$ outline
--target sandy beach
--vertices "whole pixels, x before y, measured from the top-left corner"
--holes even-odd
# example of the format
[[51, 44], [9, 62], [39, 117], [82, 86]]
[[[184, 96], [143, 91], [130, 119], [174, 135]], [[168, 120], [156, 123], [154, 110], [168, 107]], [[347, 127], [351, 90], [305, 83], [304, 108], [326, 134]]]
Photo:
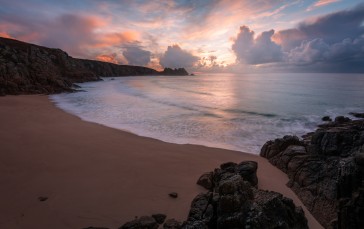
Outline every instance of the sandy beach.
[[[116, 228], [137, 216], [159, 213], [167, 214], [168, 218], [186, 219], [192, 199], [199, 193], [206, 190], [195, 184], [202, 173], [212, 170], [223, 162], [253, 160], [258, 162], [259, 188], [280, 192], [287, 197], [292, 198], [296, 205], [303, 206], [301, 202], [291, 190], [285, 185], [288, 181], [287, 175], [271, 165], [266, 159], [253, 155], [240, 152], [194, 145], [182, 145], [167, 143], [154, 139], [137, 136], [133, 134], [91, 123], [86, 122], [55, 107], [47, 96], [39, 95], [13, 96], [0, 97], [0, 228], [8, 229], [27, 228], [53, 228], [82, 228], [93, 226]], [[303, 207], [311, 228], [322, 228], [307, 210]], [[180, 195], [176, 200], [167, 195], [171, 192], [176, 192]], [[47, 201], [39, 201], [38, 197], [47, 197]]]

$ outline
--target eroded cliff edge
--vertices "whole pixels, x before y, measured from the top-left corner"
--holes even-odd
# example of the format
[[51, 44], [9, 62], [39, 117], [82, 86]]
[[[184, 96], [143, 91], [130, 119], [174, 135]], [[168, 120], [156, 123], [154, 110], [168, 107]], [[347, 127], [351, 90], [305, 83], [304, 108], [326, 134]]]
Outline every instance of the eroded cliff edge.
[[184, 69], [178, 69], [160, 72], [150, 68], [138, 66], [120, 65], [99, 61], [73, 58], [63, 51], [59, 49], [54, 49], [40, 46], [19, 41], [0, 37], [0, 95], [13, 94], [45, 94], [72, 91], [72, 85], [75, 83], [100, 80], [100, 77], [111, 76], [159, 75], [189, 75]]

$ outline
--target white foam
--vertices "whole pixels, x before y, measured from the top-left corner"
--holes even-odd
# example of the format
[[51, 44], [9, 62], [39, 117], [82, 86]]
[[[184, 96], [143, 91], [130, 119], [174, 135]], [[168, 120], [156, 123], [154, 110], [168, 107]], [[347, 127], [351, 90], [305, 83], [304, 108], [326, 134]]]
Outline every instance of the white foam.
[[[52, 95], [51, 98], [58, 107], [87, 121], [98, 123], [106, 126], [129, 131], [138, 135], [155, 138], [168, 142], [183, 144], [197, 144], [215, 147], [242, 151], [257, 154], [264, 143], [269, 140], [286, 135], [295, 135], [300, 136], [315, 129], [322, 116], [327, 115], [335, 116], [344, 115], [351, 111], [356, 111], [364, 105], [363, 92], [356, 90], [355, 84], [347, 84], [345, 88], [350, 88], [356, 93], [344, 95], [351, 99], [346, 102], [344, 97], [337, 100], [332, 98], [333, 91], [326, 91], [326, 95], [322, 95], [321, 91], [314, 88], [322, 88], [321, 81], [308, 75], [312, 81], [305, 81], [305, 88], [301, 85], [299, 79], [287, 81], [287, 76], [272, 76], [276, 83], [265, 88], [264, 81], [266, 76], [251, 76], [216, 75], [212, 76], [186, 77], [125, 77], [112, 80], [107, 78], [102, 82], [94, 82], [81, 84], [83, 92]], [[332, 90], [337, 90], [334, 86]]]

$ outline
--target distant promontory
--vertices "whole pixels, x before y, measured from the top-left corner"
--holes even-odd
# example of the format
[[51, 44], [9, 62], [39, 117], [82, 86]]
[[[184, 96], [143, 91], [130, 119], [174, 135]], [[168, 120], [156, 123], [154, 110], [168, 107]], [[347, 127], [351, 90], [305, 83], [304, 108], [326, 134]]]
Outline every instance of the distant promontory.
[[16, 40], [0, 37], [0, 95], [13, 94], [46, 94], [72, 91], [73, 84], [83, 82], [100, 80], [100, 77], [115, 76], [130, 76], [153, 75], [188, 75], [188, 73], [184, 68], [176, 69], [167, 68], [160, 72], [150, 68], [138, 66], [121, 65], [93, 60], [81, 59], [71, 57], [67, 53], [60, 49], [49, 48], [23, 42]]

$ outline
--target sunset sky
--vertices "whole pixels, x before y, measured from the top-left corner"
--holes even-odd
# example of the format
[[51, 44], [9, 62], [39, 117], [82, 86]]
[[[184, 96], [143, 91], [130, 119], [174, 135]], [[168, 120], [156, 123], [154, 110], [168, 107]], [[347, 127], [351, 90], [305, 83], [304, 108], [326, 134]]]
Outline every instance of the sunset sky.
[[0, 36], [12, 38], [49, 47], [62, 49], [74, 57], [94, 59], [122, 64], [141, 65], [161, 69], [165, 67], [185, 67], [189, 70], [197, 72], [210, 71], [256, 71], [265, 70], [290, 71], [319, 71], [364, 72], [364, 1], [352, 0], [300, 0], [294, 1], [272, 0], [209, 0], [153, 1], [133, 0], [61, 0], [0, 0]]

